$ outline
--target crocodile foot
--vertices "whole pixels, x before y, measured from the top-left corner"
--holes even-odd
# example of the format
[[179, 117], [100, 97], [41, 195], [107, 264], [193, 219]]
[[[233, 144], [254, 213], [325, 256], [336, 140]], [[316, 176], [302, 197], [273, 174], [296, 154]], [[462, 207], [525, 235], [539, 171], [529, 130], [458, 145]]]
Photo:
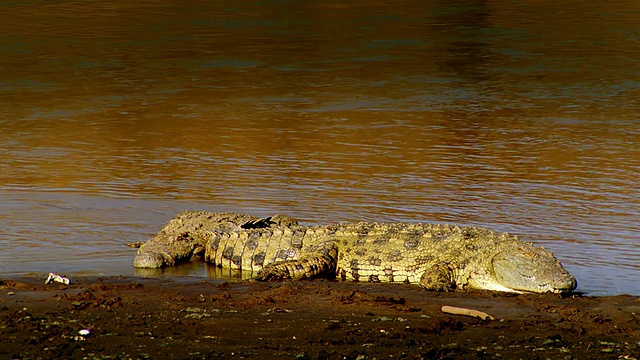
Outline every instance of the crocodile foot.
[[455, 282], [453, 279], [453, 272], [449, 265], [443, 263], [439, 263], [426, 270], [422, 276], [420, 282], [421, 285], [428, 290], [433, 291], [446, 292], [455, 290], [456, 286]]

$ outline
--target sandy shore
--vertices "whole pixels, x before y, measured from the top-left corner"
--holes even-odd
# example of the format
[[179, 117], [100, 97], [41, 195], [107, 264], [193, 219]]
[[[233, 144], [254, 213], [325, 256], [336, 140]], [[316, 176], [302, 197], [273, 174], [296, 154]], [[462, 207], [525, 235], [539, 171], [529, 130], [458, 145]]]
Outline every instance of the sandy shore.
[[[43, 284], [43, 279], [0, 279], [0, 359], [70, 358], [105, 359], [169, 358], [175, 359], [236, 358], [331, 359], [442, 359], [446, 358], [565, 359], [631, 359], [640, 357], [640, 298], [632, 296], [590, 297], [576, 295], [563, 298], [556, 295], [514, 295], [486, 292], [429, 293], [417, 287], [400, 284], [378, 284], [324, 281], [306, 281], [283, 283], [258, 283], [251, 281], [225, 282], [213, 279], [108, 277], [104, 278], [76, 278], [71, 285]], [[496, 319], [492, 320], [442, 313], [444, 305], [468, 308], [485, 312]]]

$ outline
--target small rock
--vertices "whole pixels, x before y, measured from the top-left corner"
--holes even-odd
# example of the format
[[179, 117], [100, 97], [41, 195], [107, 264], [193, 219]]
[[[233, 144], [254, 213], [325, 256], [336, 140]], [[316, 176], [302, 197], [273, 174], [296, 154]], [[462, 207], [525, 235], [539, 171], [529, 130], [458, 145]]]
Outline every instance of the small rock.
[[378, 317], [380, 318], [372, 319], [373, 322], [384, 322], [393, 321], [393, 319], [388, 317]]

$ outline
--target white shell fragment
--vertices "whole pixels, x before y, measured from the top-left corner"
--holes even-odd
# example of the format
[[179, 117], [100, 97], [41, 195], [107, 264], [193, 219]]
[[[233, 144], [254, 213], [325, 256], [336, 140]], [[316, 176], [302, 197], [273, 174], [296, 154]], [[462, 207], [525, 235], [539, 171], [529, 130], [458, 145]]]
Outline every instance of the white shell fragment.
[[83, 329], [79, 331], [79, 334], [82, 336], [86, 336], [90, 334], [92, 332], [88, 329]]
[[70, 279], [66, 277], [61, 276], [54, 273], [49, 273], [49, 275], [47, 279], [45, 280], [45, 284], [49, 284], [53, 282], [56, 282], [68, 285], [69, 284], [71, 283]]

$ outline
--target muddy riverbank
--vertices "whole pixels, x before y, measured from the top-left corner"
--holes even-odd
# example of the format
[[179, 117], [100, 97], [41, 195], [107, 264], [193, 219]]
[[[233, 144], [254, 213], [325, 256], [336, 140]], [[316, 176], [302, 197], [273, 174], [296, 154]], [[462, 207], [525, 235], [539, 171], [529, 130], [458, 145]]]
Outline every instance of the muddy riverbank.
[[[413, 359], [480, 358], [582, 359], [587, 358], [631, 359], [640, 357], [640, 298], [626, 295], [607, 297], [540, 295], [513, 295], [484, 292], [431, 293], [414, 286], [323, 281], [307, 281], [283, 283], [229, 282], [188, 278], [157, 279], [109, 277], [105, 278], [76, 278], [71, 285], [54, 284], [44, 285], [40, 279], [14, 279], [0, 281], [0, 358], [23, 359], [49, 358], [126, 359], [151, 358], [193, 359], [212, 358], [366, 359], [401, 358]], [[495, 317], [494, 321], [442, 313], [444, 304], [483, 311]]]

